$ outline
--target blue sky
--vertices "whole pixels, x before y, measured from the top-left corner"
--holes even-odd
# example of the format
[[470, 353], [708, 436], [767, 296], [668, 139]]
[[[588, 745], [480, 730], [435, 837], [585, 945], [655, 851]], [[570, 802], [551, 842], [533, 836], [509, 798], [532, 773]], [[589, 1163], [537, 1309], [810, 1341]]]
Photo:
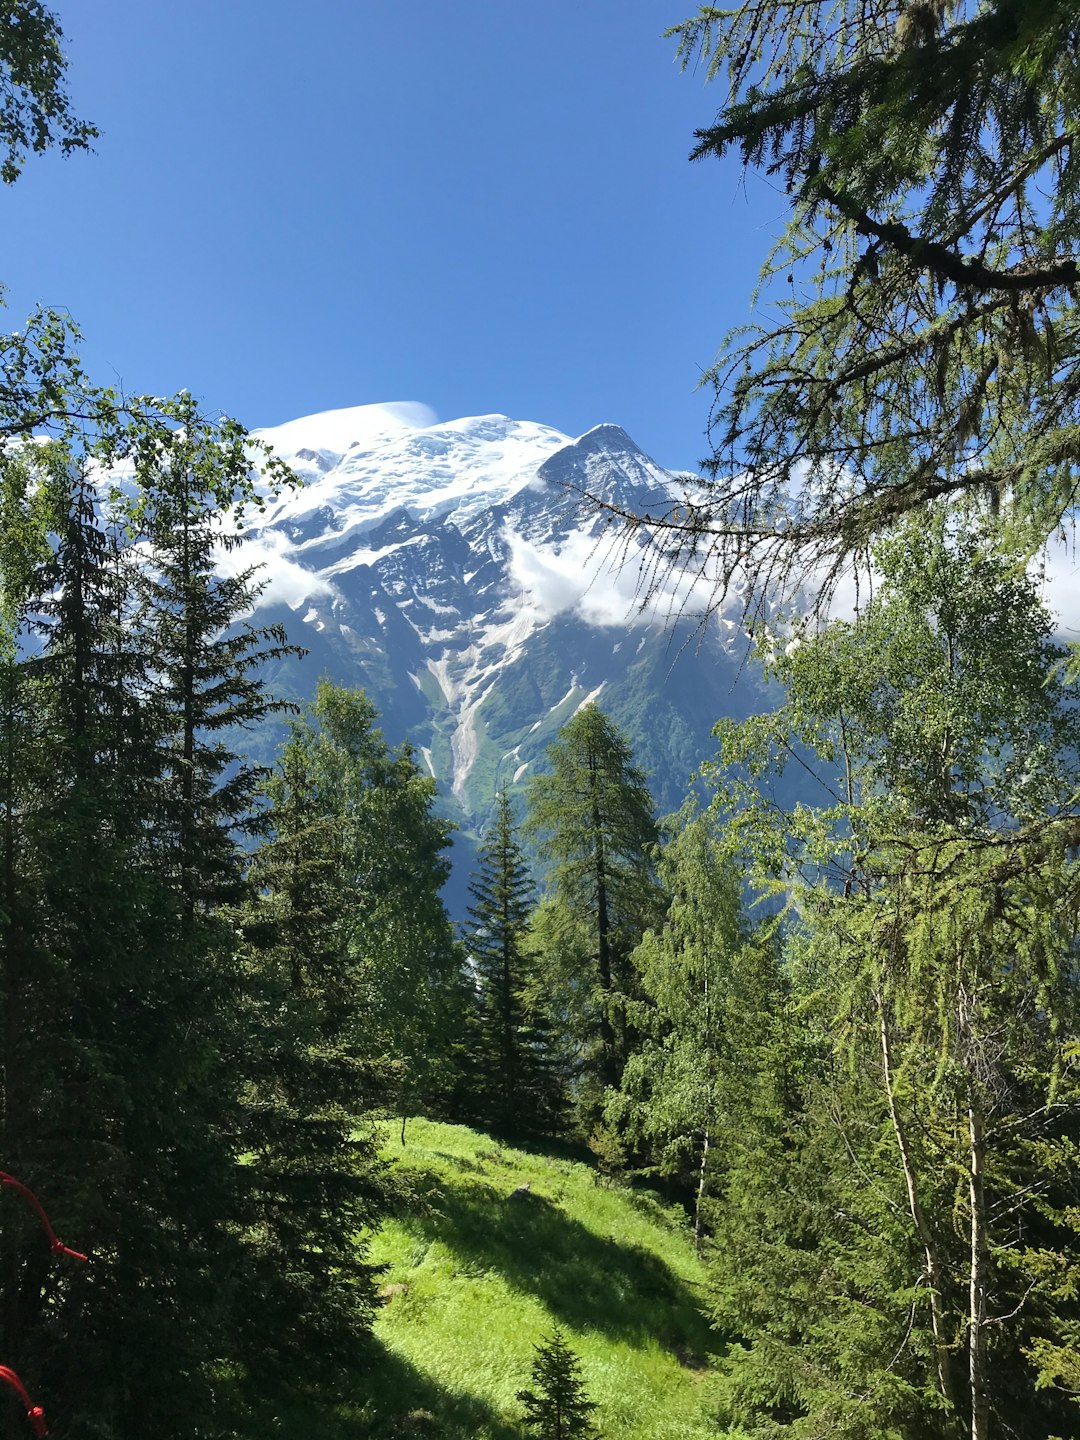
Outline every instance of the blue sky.
[[0, 194], [5, 236], [0, 267], [13, 327], [36, 301], [68, 309], [85, 332], [84, 352], [94, 377], [140, 391], [192, 390], [210, 411], [227, 410], [255, 428], [324, 409], [392, 400], [422, 400], [444, 418], [499, 411], [576, 433], [607, 419], [620, 423], [664, 465], [692, 468], [704, 452], [708, 396], [694, 387], [728, 327], [747, 321], [755, 273], [784, 217], [784, 198], [759, 181], [745, 186], [737, 163], [687, 163], [694, 128], [712, 120], [721, 94], [678, 68], [663, 30], [695, 7], [632, 0], [254, 0], [53, 0], [65, 33], [76, 112], [102, 128], [95, 155], [32, 160], [19, 184]]

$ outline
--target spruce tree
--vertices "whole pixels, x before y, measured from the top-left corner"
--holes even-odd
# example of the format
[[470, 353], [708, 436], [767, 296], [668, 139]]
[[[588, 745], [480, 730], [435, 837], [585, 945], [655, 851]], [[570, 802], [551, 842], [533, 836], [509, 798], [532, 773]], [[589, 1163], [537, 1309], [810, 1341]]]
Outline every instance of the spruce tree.
[[448, 873], [449, 826], [434, 813], [435, 782], [420, 773], [410, 748], [391, 749], [376, 726], [376, 709], [366, 694], [322, 681], [309, 715], [294, 728], [293, 744], [304, 748], [311, 822], [323, 824], [334, 848], [329, 882], [333, 908], [328, 947], [339, 956], [341, 994], [367, 1057], [394, 1065], [394, 1095], [403, 1117], [416, 1110], [446, 1110], [458, 1086], [456, 1048], [469, 1003], [463, 956], [439, 893]]
[[[158, 1225], [175, 1205], [171, 1195], [144, 1232], [142, 1223], [158, 1198], [160, 1125], [148, 1059], [155, 1029], [146, 1016], [171, 998], [152, 962], [165, 895], [148, 862], [147, 827], [156, 760], [153, 741], [138, 723], [148, 667], [130, 619], [135, 571], [116, 560], [120, 520], [102, 513], [85, 464], [68, 447], [55, 443], [37, 449], [27, 470], [21, 508], [28, 544], [6, 577], [21, 592], [7, 678], [6, 746], [9, 805], [5, 837], [6, 890], [12, 904], [5, 929], [5, 1154], [52, 1197], [62, 1224], [78, 1223], [103, 1262], [80, 1276], [47, 1275], [40, 1243], [12, 1236], [5, 1277], [5, 1340], [49, 1395], [61, 1380], [60, 1408], [76, 1416], [94, 1405], [94, 1385], [76, 1397], [62, 1392], [62, 1379], [86, 1342], [103, 1366], [100, 1384], [107, 1390], [118, 1361], [110, 1352], [123, 1314], [138, 1314], [149, 1336], [156, 1306], [145, 1286], [155, 1248], [169, 1232]], [[19, 726], [20, 696], [35, 707], [37, 724]], [[143, 1204], [133, 1200], [134, 1165]], [[62, 1308], [54, 1287], [67, 1293]]]
[[480, 1110], [484, 1121], [503, 1134], [552, 1134], [561, 1104], [551, 1035], [537, 981], [535, 960], [527, 949], [526, 936], [535, 890], [515, 829], [511, 801], [506, 791], [498, 792], [494, 821], [479, 853], [479, 866], [469, 887], [472, 898], [466, 942], [478, 994], [479, 1016], [476, 1063], [480, 1089]]
[[[146, 824], [153, 839], [147, 867], [160, 886], [154, 954], [158, 977], [154, 1025], [164, 1055], [146, 1077], [147, 1102], [173, 1116], [164, 1163], [156, 1167], [165, 1217], [144, 1243], [148, 1254], [158, 1251], [163, 1290], [175, 1297], [162, 1317], [162, 1343], [181, 1312], [205, 1316], [198, 1347], [209, 1359], [214, 1350], [257, 1365], [269, 1338], [260, 1328], [264, 1314], [243, 1279], [248, 1179], [238, 1161], [247, 1143], [238, 1102], [247, 1078], [236, 1062], [244, 1054], [245, 980], [233, 913], [247, 892], [239, 837], [258, 831], [260, 771], [238, 752], [241, 729], [282, 708], [266, 692], [261, 666], [288, 651], [280, 632], [258, 629], [248, 619], [258, 588], [252, 572], [222, 576], [215, 565], [218, 548], [229, 543], [229, 517], [251, 492], [247, 456], [191, 431], [179, 431], [152, 446], [137, 442], [131, 521], [145, 548], [132, 624], [153, 660], [143, 711], [154, 735], [157, 767]], [[213, 1399], [210, 1365], [204, 1363], [187, 1382]], [[187, 1189], [182, 1226], [171, 1220], [169, 1196]], [[187, 1037], [182, 1046], [167, 1040], [173, 1026]]]
[[587, 1396], [580, 1374], [580, 1363], [569, 1347], [560, 1328], [556, 1326], [551, 1335], [538, 1345], [532, 1367], [532, 1389], [519, 1391], [516, 1398], [526, 1407], [526, 1428], [540, 1440], [570, 1440], [576, 1436], [598, 1436], [590, 1417], [597, 1407]]
[[[55, 442], [6, 467], [6, 518], [19, 520], [18, 541], [7, 540], [5, 581], [11, 626], [6, 668], [4, 1010], [4, 1148], [10, 1162], [58, 1200], [60, 1216], [75, 1214], [89, 1237], [115, 1234], [115, 1196], [123, 1184], [114, 1157], [124, 1150], [123, 1117], [132, 1099], [125, 1057], [117, 1040], [125, 1031], [140, 931], [141, 877], [134, 755], [115, 763], [124, 747], [115, 728], [116, 690], [111, 665], [123, 640], [114, 633], [106, 543], [87, 475], [67, 448]], [[65, 1325], [78, 1347], [88, 1333], [90, 1277], [49, 1276], [40, 1240], [18, 1223], [4, 1231], [4, 1352], [54, 1395], [57, 1300], [53, 1285], [75, 1286], [63, 1309]], [[120, 1265], [109, 1266], [113, 1291], [124, 1289]]]
[[[231, 831], [252, 822], [250, 776], [222, 735], [231, 720], [256, 718], [270, 707], [248, 683], [258, 647], [228, 634], [253, 601], [249, 583], [219, 590], [213, 567], [214, 505], [185, 510], [177, 490], [177, 456], [223, 493], [248, 487], [248, 456], [222, 448], [220, 432], [191, 424], [182, 436], [136, 428], [104, 446], [108, 460], [130, 444], [136, 473], [126, 494], [102, 487], [83, 439], [49, 443], [5, 460], [3, 590], [6, 620], [2, 705], [4, 902], [1, 917], [4, 1157], [48, 1198], [58, 1225], [85, 1235], [95, 1262], [77, 1275], [48, 1270], [40, 1238], [16, 1224], [4, 1227], [4, 1341], [50, 1411], [91, 1432], [123, 1438], [150, 1426], [165, 1436], [213, 1426], [223, 1367], [243, 1369], [243, 1309], [256, 1310], [244, 1281], [243, 1239], [251, 1218], [239, 1126], [244, 989], [233, 926], [221, 906], [239, 894], [242, 865]], [[191, 540], [186, 586], [170, 581], [168, 547]]]
[[372, 1039], [358, 1010], [359, 975], [344, 919], [351, 896], [351, 878], [344, 869], [343, 818], [318, 783], [316, 733], [308, 723], [296, 722], [264, 789], [269, 804], [265, 833], [249, 869], [253, 890], [240, 917], [247, 943], [244, 954], [247, 989], [244, 1032], [246, 1085], [243, 1097], [247, 1180], [252, 1222], [245, 1263], [258, 1310], [247, 1374], [259, 1390], [284, 1371], [297, 1391], [332, 1393], [361, 1367], [376, 1303], [373, 1267], [366, 1264], [364, 1238], [386, 1210], [393, 1188], [378, 1157], [373, 1111], [386, 1103], [392, 1080], [387, 1063], [372, 1056]]
[[630, 746], [614, 722], [590, 704], [565, 725], [548, 751], [551, 773], [536, 776], [529, 785], [527, 831], [538, 839], [538, 856], [549, 865], [544, 895], [533, 921], [533, 943], [541, 955], [548, 985], [561, 1009], [561, 1023], [577, 1054], [581, 1082], [579, 1099], [583, 1115], [593, 1112], [603, 1088], [617, 1086], [633, 1041], [626, 1005], [636, 986], [629, 953], [662, 911], [662, 897], [655, 880], [653, 852], [658, 833], [644, 774], [633, 764]]

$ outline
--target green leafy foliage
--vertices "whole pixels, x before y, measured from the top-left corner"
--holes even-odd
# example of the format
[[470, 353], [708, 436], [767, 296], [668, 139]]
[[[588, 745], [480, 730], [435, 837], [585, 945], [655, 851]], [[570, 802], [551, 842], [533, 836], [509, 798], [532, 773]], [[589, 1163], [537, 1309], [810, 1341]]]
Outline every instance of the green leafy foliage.
[[38, 0], [7, 0], [0, 11], [0, 144], [6, 152], [0, 164], [0, 179], [9, 184], [19, 178], [28, 152], [41, 153], [57, 144], [63, 153], [88, 149], [98, 133], [93, 125], [78, 120], [72, 115], [63, 85], [67, 63], [60, 46], [64, 35], [54, 13]]
[[[239, 944], [238, 923], [251, 898], [240, 841], [260, 831], [259, 773], [236, 749], [239, 734], [278, 709], [257, 671], [291, 653], [282, 636], [247, 622], [259, 589], [252, 573], [220, 574], [216, 562], [242, 527], [245, 508], [293, 477], [232, 419], [207, 423], [190, 396], [126, 398], [88, 381], [77, 355], [78, 332], [67, 318], [42, 310], [0, 344], [0, 873], [0, 1152], [46, 1196], [53, 1214], [93, 1255], [81, 1272], [55, 1266], [32, 1225], [5, 1222], [0, 1241], [0, 1352], [70, 1432], [103, 1437], [235, 1434], [254, 1389], [279, 1396], [317, 1366], [321, 1383], [359, 1363], [375, 1301], [356, 1230], [374, 1223], [387, 1197], [370, 1130], [353, 1138], [354, 1115], [371, 1102], [338, 1051], [325, 1008], [280, 1000], [281, 930], [265, 937], [265, 950]], [[96, 132], [69, 113], [57, 19], [35, 0], [17, 0], [0, 13], [0, 177], [13, 181], [30, 151], [86, 148]]]
[[[238, 1418], [276, 1395], [332, 1395], [368, 1361], [376, 1295], [363, 1239], [386, 1211], [392, 1191], [377, 1153], [372, 1113], [390, 1100], [447, 1107], [466, 992], [460, 952], [440, 902], [447, 828], [431, 814], [432, 788], [406, 751], [388, 750], [366, 697], [323, 686], [311, 719], [296, 724], [279, 773], [267, 781], [235, 748], [243, 729], [280, 707], [264, 690], [263, 665], [288, 652], [280, 635], [251, 625], [255, 577], [217, 573], [223, 505], [252, 495], [246, 448], [222, 451], [220, 430], [191, 428], [154, 446], [139, 425], [115, 446], [135, 458], [135, 484], [111, 491], [92, 478], [96, 459], [57, 439], [26, 452], [6, 469], [7, 512], [15, 519], [4, 553], [9, 622], [0, 707], [0, 994], [3, 1156], [49, 1198], [54, 1215], [94, 1253], [86, 1273], [53, 1270], [31, 1225], [5, 1226], [0, 1252], [0, 1345], [51, 1411], [100, 1436], [219, 1434], [224, 1401]], [[239, 839], [263, 840], [252, 857]]]
[[713, 815], [696, 813], [689, 805], [665, 824], [666, 840], [659, 862], [659, 882], [670, 898], [663, 926], [647, 931], [632, 956], [642, 999], [632, 1007], [641, 1040], [625, 1066], [620, 1089], [609, 1094], [605, 1118], [641, 1158], [645, 1172], [674, 1178], [680, 1194], [693, 1200], [696, 1237], [703, 1235], [709, 1198], [721, 1180], [734, 1139], [742, 1132], [747, 1108], [752, 1102], [752, 1058], [763, 1041], [780, 988], [774, 955], [766, 939], [755, 935], [744, 912], [741, 873], [726, 852]]
[[[78, 1275], [50, 1271], [33, 1235], [4, 1230], [2, 1351], [30, 1377], [50, 1407], [95, 1433], [121, 1436], [150, 1423], [164, 1436], [215, 1413], [214, 1372], [224, 1354], [243, 1364], [243, 1346], [235, 1339], [248, 1291], [221, 1278], [242, 1274], [245, 1202], [236, 1113], [241, 985], [233, 930], [221, 907], [244, 889], [235, 832], [252, 824], [256, 779], [221, 735], [271, 707], [252, 669], [279, 643], [241, 622], [254, 597], [250, 577], [222, 581], [213, 567], [215, 508], [197, 479], [212, 473], [218, 489], [248, 489], [248, 460], [234, 483], [218, 449], [219, 432], [194, 429], [141, 462], [135, 491], [104, 497], [93, 479], [96, 454], [72, 437], [27, 449], [6, 471], [8, 512], [20, 520], [5, 552], [10, 644], [4, 667], [2, 864], [5, 894], [0, 910], [0, 1011], [3, 1021], [3, 1153], [53, 1200], [56, 1211], [94, 1254], [94, 1264]], [[159, 1358], [168, 1352], [178, 1359], [163, 1375]], [[142, 1341], [132, 1354], [130, 1326]]]
[[345, 821], [337, 791], [327, 790], [314, 721], [295, 723], [265, 788], [269, 805], [263, 838], [249, 866], [252, 891], [240, 918], [247, 943], [244, 954], [248, 995], [244, 1031], [248, 1081], [242, 1093], [248, 1198], [257, 1218], [251, 1226], [247, 1271], [257, 1311], [251, 1326], [258, 1342], [247, 1371], [259, 1393], [276, 1374], [290, 1373], [294, 1390], [309, 1397], [337, 1393], [363, 1363], [376, 1302], [374, 1276], [361, 1236], [378, 1224], [395, 1190], [379, 1158], [372, 1111], [385, 1104], [392, 1087], [391, 1068], [366, 1030], [362, 1002], [363, 963], [352, 949], [346, 917], [356, 882], [346, 862]]
[[330, 829], [335, 852], [329, 926], [322, 926], [322, 941], [340, 953], [340, 983], [370, 1056], [395, 1066], [394, 1092], [403, 1112], [446, 1105], [456, 1080], [456, 1043], [469, 1002], [461, 952], [439, 894], [448, 872], [449, 826], [434, 813], [435, 782], [420, 773], [409, 747], [391, 750], [377, 728], [375, 707], [365, 694], [323, 681], [319, 685], [310, 717], [294, 728], [293, 742], [308, 768], [309, 805]]
[[[778, 1043], [758, 1053], [761, 1103], [716, 1209], [717, 1319], [743, 1342], [732, 1354], [728, 1415], [755, 1435], [815, 1436], [836, 1425], [856, 1435], [1064, 1435], [1075, 1422], [1074, 1404], [1054, 1380], [1077, 1313], [1068, 1280], [1077, 1219], [1075, 1154], [1080, 1098], [1072, 1037], [1079, 1019], [1075, 783], [1080, 724], [1075, 698], [1063, 687], [1048, 618], [1015, 556], [996, 555], [983, 536], [961, 537], [912, 525], [900, 540], [878, 546], [879, 586], [861, 624], [809, 629], [772, 659], [790, 697], [778, 716], [720, 729], [726, 771], [717, 770], [731, 845], [748, 863], [755, 886], [783, 902], [789, 993]], [[791, 762], [812, 770], [821, 786], [819, 802], [780, 812], [761, 783], [773, 768]]]

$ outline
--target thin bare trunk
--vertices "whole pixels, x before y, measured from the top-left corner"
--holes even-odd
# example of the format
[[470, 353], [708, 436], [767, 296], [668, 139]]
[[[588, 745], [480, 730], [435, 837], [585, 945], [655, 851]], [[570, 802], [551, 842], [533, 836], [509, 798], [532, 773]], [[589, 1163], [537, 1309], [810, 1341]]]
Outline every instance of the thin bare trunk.
[[931, 1320], [939, 1388], [944, 1399], [955, 1407], [951, 1360], [942, 1307], [943, 1277], [937, 1256], [937, 1248], [920, 1201], [914, 1164], [906, 1132], [895, 1098], [891, 1046], [883, 997], [879, 994], [877, 998], [884, 1080], [891, 1122], [901, 1159], [911, 1216], [923, 1250], [930, 1291]]
[[984, 1170], [985, 1149], [982, 1117], [977, 1100], [972, 1098], [968, 1110], [970, 1152], [969, 1157], [970, 1231], [968, 1360], [971, 1397], [971, 1440], [989, 1440], [989, 1400], [986, 1367], [987, 1362], [986, 1349], [986, 1268], [987, 1256]]
[[596, 889], [597, 921], [597, 956], [602, 1006], [599, 1019], [604, 1084], [613, 1087], [618, 1087], [621, 1070], [621, 1057], [613, 1016], [614, 987], [613, 983], [606, 861], [604, 842], [604, 829], [596, 788], [598, 783], [594, 758], [590, 757], [592, 791], [592, 813], [594, 848], [593, 866]]
[[695, 1250], [700, 1257], [701, 1251], [702, 1227], [702, 1206], [706, 1184], [707, 1166], [710, 1148], [710, 1134], [708, 1128], [704, 1131], [697, 1189], [695, 1199], [694, 1224]]

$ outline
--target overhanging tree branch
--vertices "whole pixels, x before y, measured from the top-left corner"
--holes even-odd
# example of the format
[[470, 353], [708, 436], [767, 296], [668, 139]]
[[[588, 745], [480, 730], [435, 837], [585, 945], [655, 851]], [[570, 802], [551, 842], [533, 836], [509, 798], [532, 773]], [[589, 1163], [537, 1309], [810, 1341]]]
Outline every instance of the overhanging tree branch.
[[805, 189], [809, 198], [816, 194], [834, 206], [845, 218], [853, 223], [857, 234], [885, 243], [918, 266], [959, 287], [983, 293], [997, 291], [1015, 293], [1046, 290], [1076, 284], [1080, 279], [1080, 264], [1074, 257], [1063, 257], [1052, 265], [1035, 268], [1021, 266], [1008, 270], [996, 270], [975, 257], [965, 257], [942, 243], [914, 233], [901, 222], [877, 220], [861, 207], [848, 195], [819, 180], [810, 180]]

